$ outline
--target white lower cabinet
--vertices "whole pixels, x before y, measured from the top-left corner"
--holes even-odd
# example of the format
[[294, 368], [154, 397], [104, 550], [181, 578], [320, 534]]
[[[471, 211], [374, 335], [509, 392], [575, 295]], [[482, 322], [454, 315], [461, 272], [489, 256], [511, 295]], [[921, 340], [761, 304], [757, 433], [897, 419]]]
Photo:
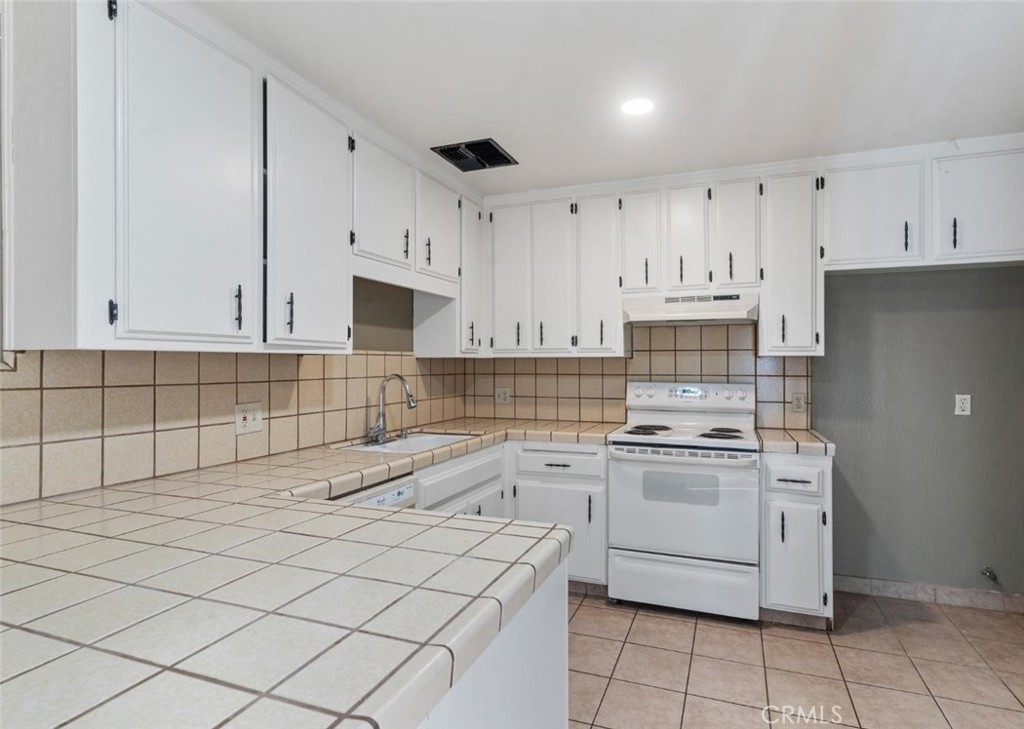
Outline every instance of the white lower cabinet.
[[761, 606], [775, 610], [803, 613], [831, 618], [833, 614], [832, 585], [831, 457], [765, 454], [762, 467], [761, 584]]
[[531, 521], [558, 523], [571, 526], [574, 531], [569, 559], [569, 574], [571, 579], [605, 584], [607, 572], [607, 498], [606, 453], [604, 446], [574, 446], [566, 444], [525, 443], [517, 445], [515, 461], [516, 518]]
[[451, 514], [466, 514], [510, 518], [514, 511], [512, 495], [506, 487], [504, 446], [498, 445], [427, 468], [420, 473], [418, 481], [417, 508]]

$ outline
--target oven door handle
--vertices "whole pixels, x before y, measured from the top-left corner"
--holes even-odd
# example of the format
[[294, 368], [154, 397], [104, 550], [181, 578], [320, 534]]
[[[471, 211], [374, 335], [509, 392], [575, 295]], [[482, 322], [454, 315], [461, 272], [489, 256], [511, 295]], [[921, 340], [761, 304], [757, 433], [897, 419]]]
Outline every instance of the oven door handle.
[[760, 454], [756, 452], [737, 452], [738, 458], [733, 459], [725, 458], [681, 456], [670, 456], [658, 454], [642, 454], [622, 452], [612, 445], [609, 449], [609, 460], [633, 464], [641, 464], [648, 463], [663, 466], [673, 465], [679, 468], [746, 468], [755, 469], [759, 468]]

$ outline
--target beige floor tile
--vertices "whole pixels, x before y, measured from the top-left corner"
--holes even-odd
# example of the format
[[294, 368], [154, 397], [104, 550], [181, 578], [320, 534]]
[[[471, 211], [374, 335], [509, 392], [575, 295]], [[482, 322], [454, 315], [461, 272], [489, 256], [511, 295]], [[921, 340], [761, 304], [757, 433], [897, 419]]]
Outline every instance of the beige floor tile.
[[619, 681], [613, 679], [610, 683], [595, 720], [595, 725], [609, 729], [676, 729], [680, 726], [685, 698], [684, 694], [657, 688]]
[[763, 641], [765, 662], [767, 667], [781, 669], [831, 678], [843, 679], [832, 646], [783, 638], [765, 637]]
[[569, 633], [569, 668], [573, 670], [607, 677], [611, 676], [623, 645], [618, 641], [584, 635]]
[[846, 681], [871, 685], [914, 693], [928, 694], [927, 689], [911, 660], [907, 657], [836, 646], [835, 650]]
[[996, 672], [999, 676], [1022, 704], [1024, 704], [1024, 674], [1019, 674], [1003, 672]]
[[634, 620], [627, 638], [628, 642], [688, 653], [692, 651], [695, 624], [688, 621], [659, 617], [639, 613]]
[[919, 659], [913, 660], [930, 691], [935, 696], [1020, 711], [1024, 709], [1004, 683], [991, 669], [969, 667]]
[[755, 621], [745, 620], [721, 616], [712, 616], [703, 614], [699, 614], [697, 617], [699, 623], [710, 626], [760, 634], [760, 624]]
[[1024, 729], [1024, 713], [954, 701], [947, 699], [938, 699], [939, 705], [953, 729]]
[[585, 597], [582, 602], [584, 606], [601, 608], [606, 609], [611, 609], [631, 614], [637, 613], [637, 607], [629, 603], [616, 603], [610, 602], [607, 598], [590, 595]]
[[588, 725], [594, 720], [608, 684], [609, 679], [593, 675], [569, 671], [569, 718]]
[[852, 726], [858, 726], [855, 710], [843, 681], [772, 669], [767, 669], [768, 696], [772, 706], [801, 708], [805, 715], [817, 707], [820, 715], [821, 707], [825, 707], [825, 714], [838, 720], [834, 722]]
[[691, 612], [672, 608], [648, 605], [638, 608], [638, 614], [683, 621], [695, 624], [699, 615]]
[[682, 725], [682, 729], [764, 729], [770, 725], [766, 719], [762, 709], [741, 706], [690, 695], [686, 701]]
[[702, 619], [697, 623], [693, 652], [700, 655], [756, 665], [763, 665], [763, 655], [760, 634], [750, 631], [741, 631], [717, 627], [708, 624]]
[[1024, 643], [1024, 626], [1019, 625], [1013, 616], [1004, 613], [993, 611], [959, 607], [943, 606], [944, 612], [951, 621], [965, 636], [1005, 642]]
[[898, 655], [906, 655], [904, 650], [894, 631], [886, 625], [869, 620], [849, 618], [830, 634], [833, 645], [893, 654]]
[[830, 644], [829, 635], [828, 631], [802, 627], [774, 624], [766, 624], [762, 626], [762, 633], [763, 637], [783, 638], [801, 640], [818, 643]]
[[[968, 666], [985, 667], [985, 662], [968, 640], [960, 635], [943, 634], [939, 631], [931, 633], [903, 628], [897, 631], [898, 637], [907, 654], [914, 658], [920, 658]], [[1022, 661], [1024, 661], [1024, 646], [1020, 646]], [[997, 644], [1001, 646], [1012, 644]]]
[[682, 692], [686, 690], [686, 686], [690, 660], [690, 654], [627, 643], [623, 647], [613, 674], [614, 678], [641, 684]]
[[861, 725], [866, 729], [944, 729], [948, 726], [932, 696], [909, 693], [871, 686], [849, 684], [849, 691], [856, 706]]
[[611, 610], [581, 606], [575, 614], [569, 624], [569, 631], [577, 633], [621, 641], [626, 638], [634, 617], [628, 613]]
[[589, 729], [590, 725], [585, 723], [569, 720], [569, 729]]
[[762, 667], [694, 655], [691, 663], [687, 690], [688, 694], [761, 708], [766, 705], [765, 672]]
[[1024, 674], [1024, 645], [1020, 644], [1008, 643], [974, 638], [969, 640], [992, 669], [1005, 672]]

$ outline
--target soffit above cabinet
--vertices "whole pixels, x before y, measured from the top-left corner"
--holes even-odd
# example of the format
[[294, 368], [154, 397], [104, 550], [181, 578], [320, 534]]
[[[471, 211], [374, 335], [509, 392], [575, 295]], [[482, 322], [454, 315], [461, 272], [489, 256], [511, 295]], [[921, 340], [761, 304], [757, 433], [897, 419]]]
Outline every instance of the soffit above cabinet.
[[[1013, 132], [1024, 128], [1024, 4], [924, 4], [494, 3], [199, 2], [198, 6], [417, 150], [456, 140], [494, 136], [519, 159], [519, 166], [464, 174], [466, 183], [487, 194], [708, 169]], [[647, 117], [626, 117], [618, 104], [637, 95], [652, 98], [656, 110]]]

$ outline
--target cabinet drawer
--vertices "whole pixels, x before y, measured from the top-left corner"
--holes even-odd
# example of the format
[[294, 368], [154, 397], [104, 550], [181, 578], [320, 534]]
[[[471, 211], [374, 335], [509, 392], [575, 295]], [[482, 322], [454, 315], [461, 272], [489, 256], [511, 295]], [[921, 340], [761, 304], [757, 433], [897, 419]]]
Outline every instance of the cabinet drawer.
[[823, 495], [824, 471], [820, 466], [812, 465], [786, 464], [774, 464], [768, 463], [766, 476], [767, 490], [777, 492], [796, 493], [811, 496], [819, 496]]
[[605, 479], [606, 459], [597, 446], [591, 452], [575, 452], [566, 450], [525, 448], [517, 454], [517, 474], [528, 474], [559, 475], [597, 479]]

